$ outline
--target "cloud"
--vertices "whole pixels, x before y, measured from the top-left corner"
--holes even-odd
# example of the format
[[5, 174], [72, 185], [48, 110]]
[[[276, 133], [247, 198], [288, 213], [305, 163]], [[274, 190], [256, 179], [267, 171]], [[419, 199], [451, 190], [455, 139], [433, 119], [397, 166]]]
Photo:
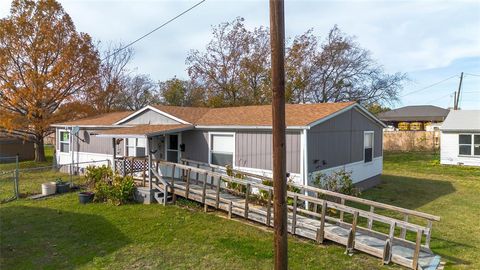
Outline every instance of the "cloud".
[[[390, 72], [400, 71], [415, 74], [423, 71], [436, 72], [443, 68], [448, 70], [455, 62], [480, 56], [480, 1], [389, 1], [367, 0], [333, 1], [296, 0], [285, 2], [286, 35], [292, 37], [313, 28], [317, 35], [324, 37], [335, 23], [347, 34], [356, 36], [359, 43], [372, 52], [374, 58]], [[185, 60], [190, 49], [203, 50], [211, 37], [211, 26], [233, 19], [238, 16], [244, 16], [246, 25], [250, 28], [269, 25], [268, 1], [260, 0], [243, 1], [239, 0], [209, 0], [176, 21], [145, 39], [135, 45], [136, 54], [131, 66], [138, 67], [138, 72], [151, 74], [152, 78], [162, 80], [175, 75], [186, 77]], [[72, 17], [78, 30], [91, 34], [95, 39], [105, 41], [121, 41], [127, 43], [156, 27], [197, 2], [192, 0], [184, 1], [125, 1], [104, 0], [100, 1], [62, 0], [61, 2], [65, 9]], [[9, 1], [0, 0], [0, 17], [8, 15]], [[427, 85], [429, 81], [422, 82], [422, 77], [416, 79], [422, 85]]]

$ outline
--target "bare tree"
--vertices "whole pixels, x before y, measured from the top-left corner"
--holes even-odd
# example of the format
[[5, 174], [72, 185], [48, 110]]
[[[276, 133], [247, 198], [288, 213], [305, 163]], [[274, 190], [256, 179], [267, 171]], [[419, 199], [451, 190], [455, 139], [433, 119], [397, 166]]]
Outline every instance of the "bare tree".
[[196, 50], [191, 52], [187, 58], [188, 71], [190, 78], [206, 88], [207, 101], [209, 106], [216, 107], [230, 105], [240, 105], [242, 96], [240, 84], [240, 79], [241, 63], [245, 54], [248, 49], [249, 39], [248, 33], [243, 23], [244, 18], [238, 18], [231, 22], [223, 23], [213, 28], [213, 38], [208, 44], [206, 48], [206, 52], [202, 53]]
[[150, 104], [160, 103], [157, 84], [151, 80], [149, 76], [140, 74], [141, 75], [136, 75], [128, 79], [125, 87], [120, 94], [117, 106], [122, 109], [133, 110], [137, 110], [142, 108]]
[[317, 87], [313, 80], [315, 73], [318, 68], [315, 61], [318, 48], [318, 42], [316, 37], [312, 34], [313, 30], [310, 30], [302, 35], [295, 37], [291, 45], [287, 48], [286, 55], [286, 102], [291, 103], [302, 103], [311, 102], [310, 95]]
[[[312, 30], [294, 38], [286, 50], [286, 101], [290, 103], [307, 103], [357, 101], [365, 105], [373, 103], [395, 103], [398, 99], [398, 95], [403, 83], [406, 79], [406, 75], [401, 73], [389, 74], [372, 58], [370, 52], [359, 45], [354, 38], [346, 35], [335, 25], [324, 41], [320, 42], [318, 37], [314, 35]], [[192, 51], [187, 59], [188, 70], [191, 80], [205, 89], [207, 106], [230, 106], [254, 104], [264, 104], [272, 102], [270, 94], [271, 81], [270, 77], [269, 36], [268, 29], [256, 28], [252, 31], [247, 30], [241, 17], [231, 22], [221, 24], [213, 28], [213, 37], [207, 46], [205, 52]]]
[[336, 26], [330, 30], [328, 36], [321, 46], [321, 50], [315, 57], [315, 67], [313, 81], [317, 88], [311, 93], [311, 102], [335, 102], [350, 101], [354, 100], [366, 105], [373, 103], [391, 103], [398, 100], [398, 94], [407, 75], [400, 73], [390, 74], [386, 74], [381, 66], [372, 59], [369, 51], [360, 47], [360, 46], [353, 38], [346, 35]]
[[126, 88], [130, 78], [129, 79], [130, 71], [126, 68], [133, 56], [134, 52], [132, 48], [122, 49], [123, 45], [120, 43], [114, 45], [110, 43], [102, 53], [102, 61], [97, 79], [97, 84], [95, 88], [88, 92], [87, 97], [91, 105], [98, 112], [108, 112], [122, 109], [121, 102], [121, 94]]

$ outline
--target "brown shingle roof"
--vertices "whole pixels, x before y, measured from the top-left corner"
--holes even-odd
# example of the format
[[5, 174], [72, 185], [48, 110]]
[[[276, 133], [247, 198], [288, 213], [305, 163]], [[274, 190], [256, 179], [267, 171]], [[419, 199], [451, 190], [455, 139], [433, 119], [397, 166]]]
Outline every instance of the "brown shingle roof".
[[61, 123], [57, 123], [54, 125], [67, 125], [65, 126], [78, 125], [80, 126], [85, 125], [112, 125], [118, 121], [126, 117], [130, 114], [134, 112], [130, 111], [122, 111], [120, 112], [115, 112], [102, 114], [90, 117], [65, 122]]
[[176, 106], [156, 105], [152, 105], [152, 107], [154, 107], [164, 112], [174, 116], [190, 123], [196, 123], [202, 116], [208, 112], [212, 108], [200, 107], [182, 107]]
[[96, 134], [111, 135], [140, 135], [153, 134], [165, 132], [172, 131], [187, 129], [194, 126], [190, 125], [178, 124], [160, 125], [150, 125], [144, 124], [146, 125], [138, 125], [127, 127], [111, 128], [113, 129], [102, 130], [95, 132]]
[[[272, 110], [270, 105], [247, 106], [218, 108], [182, 107], [158, 105], [152, 106], [166, 113], [195, 125], [208, 126], [272, 126]], [[356, 103], [354, 102], [344, 102], [342, 103], [295, 104], [286, 104], [286, 122], [287, 126], [305, 126], [341, 110]], [[131, 112], [118, 112], [67, 122], [58, 125], [110, 125], [128, 116]]]
[[[217, 108], [211, 109], [198, 120], [195, 124], [198, 125], [211, 125], [215, 126], [220, 125], [245, 126], [272, 126], [272, 109], [270, 105], [261, 105], [259, 106], [245, 106], [239, 107]], [[343, 103], [330, 103], [308, 104], [286, 104], [286, 126], [305, 126], [356, 103], [354, 102], [347, 102]]]

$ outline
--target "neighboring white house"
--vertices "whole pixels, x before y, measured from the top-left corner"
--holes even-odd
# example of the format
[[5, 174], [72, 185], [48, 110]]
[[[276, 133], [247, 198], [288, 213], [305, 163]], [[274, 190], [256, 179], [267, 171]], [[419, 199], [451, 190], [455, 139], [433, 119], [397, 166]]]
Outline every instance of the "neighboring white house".
[[441, 131], [441, 164], [459, 165], [476, 166], [480, 166], [480, 110], [452, 110], [447, 117], [440, 129]]

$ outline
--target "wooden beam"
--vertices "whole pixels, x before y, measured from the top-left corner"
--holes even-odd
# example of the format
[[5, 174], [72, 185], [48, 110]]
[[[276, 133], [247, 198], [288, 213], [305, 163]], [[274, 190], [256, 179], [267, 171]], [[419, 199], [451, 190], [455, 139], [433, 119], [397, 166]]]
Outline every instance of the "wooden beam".
[[271, 225], [271, 217], [272, 199], [273, 195], [271, 190], [268, 190], [267, 208], [267, 215], [266, 220], [266, 224], [269, 228]]
[[412, 269], [418, 269], [419, 253], [420, 253], [421, 243], [423, 232], [422, 230], [418, 230], [417, 232], [415, 249], [414, 251], [412, 265]]
[[190, 176], [191, 170], [190, 167], [187, 171], [186, 180], [186, 190], [185, 192], [187, 200], [189, 197], [190, 181]]
[[220, 198], [220, 187], [222, 179], [222, 177], [220, 177], [219, 176], [218, 181], [216, 188], [216, 195], [215, 208], [217, 209], [219, 208]]
[[[369, 217], [371, 218], [368, 218], [368, 229], [370, 229], [371, 231], [373, 224], [373, 218]], [[370, 206], [370, 213], [374, 213], [374, 206]]]
[[296, 230], [297, 216], [297, 206], [298, 196], [294, 196], [293, 208], [292, 215], [292, 230], [291, 228], [292, 234], [295, 234]]
[[[199, 180], [199, 173], [197, 170], [196, 175], [196, 183], [198, 186]], [[201, 165], [197, 164], [197, 168], [200, 168], [200, 166]]]
[[431, 235], [432, 227], [432, 221], [430, 220], [427, 221], [427, 226], [428, 230], [426, 235], [426, 239], [425, 243], [426, 247], [430, 248]]
[[205, 204], [206, 198], [206, 179], [208, 178], [208, 174], [206, 172], [205, 175], [205, 180], [203, 181], [202, 192], [202, 203]]
[[325, 200], [324, 200], [322, 205], [321, 214], [321, 220], [320, 227], [317, 231], [317, 235], [316, 239], [318, 243], [323, 243], [324, 239], [324, 232], [326, 216], [327, 205], [327, 201]]
[[247, 184], [246, 187], [245, 198], [244, 215], [246, 219], [248, 219], [249, 209], [249, 205], [248, 203], [250, 191], [250, 184]]
[[[406, 228], [403, 227], [401, 230], [400, 238], [405, 239], [406, 237], [406, 232], [407, 232]], [[404, 216], [403, 220], [406, 222], [408, 222], [409, 217], [408, 214], [404, 214]]]
[[353, 215], [352, 226], [349, 232], [349, 234], [347, 244], [347, 250], [348, 252], [352, 252], [354, 248], [355, 242], [356, 231], [358, 216], [358, 211], [355, 211]]
[[[343, 221], [344, 219], [344, 212], [342, 211], [340, 211], [340, 220]], [[345, 199], [343, 198], [341, 198], [341, 204], [344, 205], [345, 205]]]

